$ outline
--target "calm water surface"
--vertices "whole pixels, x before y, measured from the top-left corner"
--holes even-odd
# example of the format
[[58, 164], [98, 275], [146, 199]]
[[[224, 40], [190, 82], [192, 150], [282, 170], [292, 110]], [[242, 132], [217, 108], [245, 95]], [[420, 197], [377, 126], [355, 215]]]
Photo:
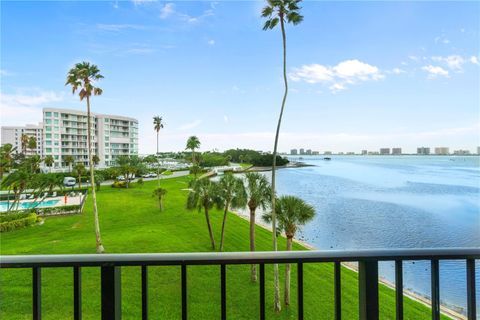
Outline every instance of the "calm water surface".
[[[321, 157], [305, 156], [302, 161], [316, 166], [311, 167], [277, 170], [278, 193], [298, 195], [315, 207], [317, 212], [316, 218], [301, 230], [298, 237], [319, 249], [359, 249], [404, 248], [467, 247], [480, 247], [480, 158], [476, 156], [463, 157], [431, 156], [333, 156], [331, 161], [326, 161]], [[444, 261], [440, 265], [441, 299], [443, 303], [452, 306], [459, 311], [466, 308], [466, 289], [465, 262]], [[405, 288], [430, 297], [430, 262], [416, 261], [404, 263], [404, 274]], [[394, 282], [393, 263], [380, 263], [380, 276]], [[480, 283], [480, 264], [477, 263], [476, 281]], [[477, 306], [480, 299], [480, 293], [477, 289]]]

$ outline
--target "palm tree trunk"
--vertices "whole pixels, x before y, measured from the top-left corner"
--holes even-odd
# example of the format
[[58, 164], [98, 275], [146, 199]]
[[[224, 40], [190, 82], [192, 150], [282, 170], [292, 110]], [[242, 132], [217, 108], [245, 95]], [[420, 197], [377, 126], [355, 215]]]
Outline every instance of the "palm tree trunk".
[[229, 206], [229, 202], [227, 201], [226, 205], [225, 203], [224, 214], [222, 224], [221, 235], [220, 250], [222, 253], [223, 249], [224, 243], [225, 225], [226, 227], [227, 214]]
[[[250, 251], [255, 251], [255, 212], [256, 208], [250, 208]], [[252, 264], [251, 267], [251, 280], [252, 282], [256, 282], [257, 278], [256, 268], [256, 264]]]
[[[89, 163], [90, 173], [90, 181], [92, 186], [95, 186], [94, 173], [93, 162], [91, 148], [91, 125], [90, 104], [90, 100], [87, 94], [87, 143]], [[96, 197], [96, 191], [94, 187], [92, 187], [92, 197], [95, 227], [96, 241], [96, 253], [104, 253], [104, 248], [102, 244], [100, 230], [98, 213]]]
[[159, 140], [159, 131], [157, 131], [156, 144], [156, 148], [157, 146], [156, 151], [157, 156], [159, 152], [158, 150], [159, 148], [158, 142]]
[[[275, 187], [276, 161], [278, 142], [282, 118], [287, 97], [288, 93], [288, 85], [286, 69], [286, 36], [284, 22], [282, 14], [280, 17], [283, 45], [283, 74], [285, 90], [282, 102], [280, 114], [278, 120], [275, 138], [274, 149], [273, 154], [272, 177], [272, 228], [273, 250], [277, 252], [276, 218], [275, 205], [275, 194], [276, 196]], [[280, 297], [279, 275], [278, 264], [274, 264], [274, 287], [275, 291], [274, 298], [274, 308], [277, 312], [281, 310]]]
[[209, 233], [209, 235], [212, 247], [212, 250], [215, 250], [215, 242], [213, 232], [210, 221], [209, 216], [209, 212], [207, 207], [204, 207], [205, 211], [205, 215], [208, 229]]
[[[289, 264], [287, 264], [285, 270], [285, 305], [288, 306], [290, 305], [290, 281], [291, 265]], [[287, 235], [287, 251], [291, 251], [292, 247], [292, 243], [293, 237]]]

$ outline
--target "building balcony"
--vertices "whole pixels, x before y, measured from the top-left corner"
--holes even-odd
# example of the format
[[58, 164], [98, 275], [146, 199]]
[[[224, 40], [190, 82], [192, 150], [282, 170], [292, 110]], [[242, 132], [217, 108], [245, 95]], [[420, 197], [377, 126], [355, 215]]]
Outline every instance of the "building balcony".
[[150, 266], [178, 266], [180, 270], [180, 287], [179, 298], [182, 319], [187, 319], [189, 310], [188, 301], [188, 283], [187, 274], [189, 269], [201, 265], [217, 266], [220, 283], [219, 318], [227, 319], [227, 290], [235, 291], [235, 287], [227, 288], [227, 266], [257, 264], [259, 268], [258, 300], [252, 296], [251, 304], [259, 303], [258, 319], [265, 319], [265, 266], [269, 264], [291, 264], [296, 266], [297, 300], [297, 319], [304, 319], [304, 265], [316, 263], [334, 263], [334, 291], [332, 296], [335, 319], [342, 319], [342, 289], [341, 282], [342, 262], [358, 262], [358, 290], [359, 308], [358, 312], [360, 320], [379, 320], [379, 287], [378, 266], [381, 261], [395, 261], [395, 288], [396, 320], [403, 319], [404, 304], [403, 283], [403, 261], [426, 260], [431, 262], [431, 312], [433, 320], [441, 319], [439, 261], [454, 260], [466, 261], [467, 318], [471, 320], [476, 319], [476, 299], [475, 260], [480, 260], [480, 248], [450, 248], [448, 249], [410, 249], [338, 251], [242, 252], [218, 253], [176, 253], [154, 254], [99, 254], [7, 256], [0, 256], [0, 269], [17, 268], [30, 268], [32, 272], [32, 309], [33, 319], [42, 319], [42, 270], [48, 268], [73, 268], [73, 305], [74, 319], [82, 319], [82, 267], [100, 267], [101, 301], [100, 319], [121, 319], [122, 308], [121, 291], [121, 269], [127, 267], [138, 267], [141, 276], [138, 284], [132, 283], [128, 285], [141, 287], [142, 319], [149, 319], [148, 272]]

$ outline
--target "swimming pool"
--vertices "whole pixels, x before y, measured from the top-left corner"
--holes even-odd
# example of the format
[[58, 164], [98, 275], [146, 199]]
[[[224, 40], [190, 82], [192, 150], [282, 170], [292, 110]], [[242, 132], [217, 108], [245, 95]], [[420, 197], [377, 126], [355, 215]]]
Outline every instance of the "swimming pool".
[[[46, 200], [41, 202], [39, 201], [21, 201], [14, 210], [22, 210], [34, 208], [41, 208], [52, 207], [56, 205], [60, 200]], [[0, 212], [6, 212], [8, 208], [12, 205], [12, 201], [0, 201]]]

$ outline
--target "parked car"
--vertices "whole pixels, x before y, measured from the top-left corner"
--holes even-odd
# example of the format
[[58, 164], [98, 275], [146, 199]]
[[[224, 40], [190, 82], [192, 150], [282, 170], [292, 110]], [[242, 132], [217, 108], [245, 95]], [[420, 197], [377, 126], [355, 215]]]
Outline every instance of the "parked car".
[[141, 177], [146, 178], [156, 178], [157, 176], [157, 174], [155, 173], [149, 173], [145, 174]]
[[[117, 176], [116, 180], [120, 181], [124, 181], [126, 180], [124, 176], [125, 175], [119, 175], [121, 176]], [[128, 178], [130, 181], [135, 179], [136, 178], [135, 174], [130, 174]]]
[[76, 178], [72, 177], [65, 177], [63, 181], [64, 186], [69, 187], [74, 187], [76, 184]]

